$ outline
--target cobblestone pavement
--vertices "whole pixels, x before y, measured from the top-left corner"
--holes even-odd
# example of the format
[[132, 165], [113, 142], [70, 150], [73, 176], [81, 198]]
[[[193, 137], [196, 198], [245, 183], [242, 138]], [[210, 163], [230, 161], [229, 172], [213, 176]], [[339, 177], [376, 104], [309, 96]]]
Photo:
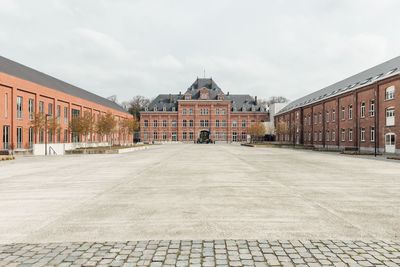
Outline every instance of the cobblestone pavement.
[[285, 266], [400, 266], [400, 242], [376, 241], [278, 241], [256, 240], [208, 240], [204, 241], [150, 241], [128, 242], [101, 242], [28, 244], [24, 243], [0, 245], [0, 266], [7, 266], [139, 266]]

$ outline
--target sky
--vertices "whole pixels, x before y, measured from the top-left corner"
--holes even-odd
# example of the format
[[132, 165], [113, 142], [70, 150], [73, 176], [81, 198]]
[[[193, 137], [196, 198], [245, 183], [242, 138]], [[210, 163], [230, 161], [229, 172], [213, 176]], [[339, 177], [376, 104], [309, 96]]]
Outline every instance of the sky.
[[235, 94], [248, 94], [262, 98], [281, 95], [293, 100], [378, 64], [400, 55], [400, 34], [397, 20], [400, 1], [395, 0], [203, 0], [20, 0], [0, 0], [0, 55], [18, 62], [105, 97], [117, 94], [118, 101], [127, 101], [137, 94], [151, 98], [162, 93], [182, 93], [199, 77], [212, 77], [224, 92]]

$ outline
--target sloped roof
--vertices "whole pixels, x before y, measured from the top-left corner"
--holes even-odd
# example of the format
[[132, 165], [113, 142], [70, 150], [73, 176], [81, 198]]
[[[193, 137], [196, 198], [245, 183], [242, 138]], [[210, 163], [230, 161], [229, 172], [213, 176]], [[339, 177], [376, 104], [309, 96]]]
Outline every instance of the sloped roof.
[[281, 110], [278, 114], [282, 114], [294, 109], [309, 105], [310, 104], [318, 102], [324, 99], [330, 98], [371, 84], [379, 80], [385, 79], [391, 76], [396, 75], [400, 73], [400, 56], [366, 70], [343, 80], [317, 91], [291, 102]]
[[163, 111], [165, 108], [165, 111], [173, 111], [173, 107], [177, 112], [178, 104], [177, 106], [178, 100], [184, 99], [184, 95], [190, 94], [192, 100], [197, 100], [202, 101], [200, 98], [200, 89], [205, 88], [209, 90], [209, 100], [218, 100], [217, 96], [220, 94], [223, 94], [225, 100], [230, 100], [232, 103], [232, 111], [266, 111], [259, 105], [258, 105], [253, 97], [249, 95], [240, 95], [224, 94], [220, 87], [216, 84], [214, 80], [210, 78], [197, 78], [193, 84], [188, 88], [184, 94], [160, 94], [150, 103], [148, 107], [148, 111]]
[[44, 86], [61, 92], [93, 102], [107, 107], [116, 110], [127, 113], [122, 107], [115, 103], [107, 99], [85, 90], [78, 87], [65, 82], [46, 74], [1, 56], [0, 57], [0, 72], [1, 72]]

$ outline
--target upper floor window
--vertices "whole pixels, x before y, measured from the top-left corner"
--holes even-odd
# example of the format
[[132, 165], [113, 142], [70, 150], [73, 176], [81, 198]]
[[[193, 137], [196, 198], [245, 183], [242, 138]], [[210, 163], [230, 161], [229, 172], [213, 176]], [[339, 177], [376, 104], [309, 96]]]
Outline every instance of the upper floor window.
[[43, 101], [39, 101], [39, 113], [43, 114], [44, 112], [44, 102]]
[[189, 127], [193, 127], [193, 123], [194, 124], [192, 119], [191, 121], [190, 119], [189, 123]]
[[386, 111], [386, 126], [394, 126], [395, 124], [395, 109], [393, 108], [387, 108]]
[[153, 120], [153, 127], [158, 127], [158, 121], [157, 120]]
[[349, 105], [348, 116], [349, 119], [352, 119], [353, 115], [353, 109], [352, 105]]
[[224, 115], [226, 114], [226, 110], [225, 109], [221, 109], [221, 114]]
[[220, 113], [220, 109], [218, 107], [216, 110], [216, 115], [219, 115]]
[[314, 124], [317, 124], [318, 122], [318, 118], [317, 114], [314, 114]]
[[322, 113], [319, 113], [319, 123], [322, 123]]
[[17, 96], [17, 118], [20, 118], [18, 119], [22, 118], [23, 104], [23, 98], [21, 96]]
[[220, 125], [220, 121], [218, 120], [216, 120], [216, 127], [219, 127]]
[[341, 110], [341, 119], [344, 120], [345, 118], [345, 107], [342, 107]]
[[33, 120], [34, 116], [34, 99], [29, 99], [28, 107], [29, 117], [30, 120]]
[[8, 118], [8, 93], [5, 93], [4, 104], [4, 114], [5, 118]]
[[183, 120], [182, 125], [184, 127], [188, 126], [187, 125], [187, 120]]
[[176, 120], [172, 120], [172, 127], [176, 127], [177, 125], [177, 124]]
[[373, 99], [370, 103], [370, 107], [369, 112], [371, 117], [375, 116], [375, 103]]
[[144, 120], [144, 127], [147, 128], [149, 124], [149, 121], [148, 120]]
[[232, 121], [232, 127], [237, 127], [237, 121]]
[[334, 122], [336, 117], [335, 113], [336, 114], [335, 109], [334, 108], [332, 111], [332, 121]]
[[245, 128], [246, 126], [246, 120], [242, 120], [242, 127]]
[[391, 87], [386, 88], [385, 93], [385, 100], [389, 100], [394, 99], [395, 89], [395, 87], [393, 86], [389, 86]]
[[222, 127], [226, 127], [226, 120], [222, 120]]
[[64, 107], [64, 123], [67, 123], [68, 121], [68, 107]]
[[363, 119], [365, 116], [366, 106], [364, 101], [363, 103], [362, 101], [361, 106], [360, 115]]
[[189, 110], [189, 114], [192, 115], [193, 113], [193, 109], [191, 107]]
[[48, 115], [51, 117], [53, 117], [53, 104], [52, 103], [48, 103]]
[[162, 125], [163, 127], [167, 127], [167, 120], [163, 120]]
[[187, 111], [186, 108], [183, 108], [182, 110], [182, 114], [185, 115], [186, 115]]
[[329, 122], [330, 117], [329, 119], [330, 115], [329, 111], [327, 111], [326, 114], [326, 122]]

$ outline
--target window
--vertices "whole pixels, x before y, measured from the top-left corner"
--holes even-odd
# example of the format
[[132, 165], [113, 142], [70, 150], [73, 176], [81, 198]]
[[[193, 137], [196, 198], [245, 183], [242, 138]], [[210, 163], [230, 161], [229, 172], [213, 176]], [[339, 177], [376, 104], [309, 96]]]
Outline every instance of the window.
[[158, 140], [158, 132], [154, 131], [153, 134], [153, 140]]
[[57, 143], [60, 143], [61, 141], [61, 129], [57, 129]]
[[61, 106], [59, 105], [57, 105], [57, 110], [56, 117], [58, 122], [60, 122], [61, 112]]
[[237, 126], [237, 121], [232, 121], [232, 127], [236, 128]]
[[322, 113], [319, 113], [319, 123], [322, 123]]
[[17, 99], [17, 117], [18, 119], [22, 119], [23, 105], [23, 98], [20, 96], [18, 96]]
[[219, 115], [220, 113], [220, 109], [218, 107], [216, 110], [216, 115]]
[[191, 119], [189, 122], [189, 127], [193, 127], [194, 123], [193, 119], [192, 121]]
[[53, 131], [52, 130], [48, 130], [48, 143], [53, 143]]
[[23, 135], [22, 128], [23, 127], [17, 127], [17, 148], [22, 148], [22, 143], [23, 139], [21, 138], [23, 138], [22, 133]]
[[200, 127], [204, 127], [204, 120], [200, 120]]
[[167, 127], [167, 122], [168, 121], [164, 120], [162, 121], [162, 125], [164, 128]]
[[176, 128], [177, 124], [176, 120], [172, 120], [172, 127]]
[[314, 114], [314, 124], [317, 124], [318, 122], [318, 118], [317, 114]]
[[335, 116], [336, 113], [334, 108], [332, 111], [332, 121], [334, 122], [336, 118], [336, 114]]
[[311, 125], [311, 115], [309, 115], [308, 118], [308, 124]]
[[241, 140], [243, 141], [247, 141], [247, 136], [246, 132], [242, 132], [241, 135]]
[[39, 113], [43, 114], [44, 112], [44, 102], [43, 101], [39, 101]]
[[163, 132], [162, 137], [163, 140], [166, 140], [167, 138], [167, 133], [165, 132]]
[[370, 138], [371, 142], [375, 142], [375, 128], [373, 127], [371, 127], [370, 132]]
[[158, 121], [157, 120], [153, 120], [153, 126], [154, 128], [158, 127]]
[[11, 126], [5, 125], [3, 127], [3, 149], [9, 149], [10, 135], [10, 127]]
[[68, 107], [64, 107], [64, 123], [68, 123]]
[[361, 128], [360, 137], [360, 139], [363, 143], [365, 140], [365, 128]]
[[172, 132], [172, 141], [177, 141], [177, 133], [176, 132]]
[[341, 129], [341, 141], [345, 141], [346, 140], [345, 135], [345, 129]]
[[232, 141], [235, 142], [237, 141], [237, 132], [233, 132], [232, 135]]
[[361, 107], [360, 114], [361, 118], [364, 118], [365, 116], [366, 107], [365, 102], [363, 102], [361, 103]]
[[39, 143], [44, 143], [44, 131], [45, 130], [41, 129], [39, 131]]
[[326, 131], [326, 141], [328, 141], [329, 143], [330, 139], [330, 131], [328, 131], [330, 130]]
[[68, 141], [68, 130], [66, 129], [64, 129], [64, 143], [67, 143]]
[[394, 126], [395, 124], [395, 109], [393, 108], [387, 108], [386, 111], [386, 126]]
[[184, 115], [186, 115], [186, 108], [183, 108], [182, 113]]
[[331, 141], [335, 141], [336, 139], [336, 134], [334, 130], [332, 133], [332, 136]]
[[353, 117], [353, 109], [352, 105], [349, 105], [348, 116], [349, 119], [351, 120]]
[[28, 134], [29, 148], [32, 148], [33, 147], [34, 137], [34, 129], [35, 128], [31, 127], [30, 126]]
[[144, 120], [144, 128], [147, 128], [149, 124], [149, 121], [148, 120]]
[[242, 128], [245, 128], [246, 126], [246, 120], [242, 120]]
[[28, 104], [29, 119], [32, 120], [34, 119], [34, 99], [29, 99]]
[[226, 114], [226, 110], [225, 109], [221, 109], [221, 114], [224, 115]]
[[318, 141], [318, 132], [314, 132], [314, 140], [317, 141]]
[[75, 118], [80, 116], [80, 110], [74, 109], [72, 109], [72, 110], [71, 114], [72, 112], [72, 117]]
[[52, 103], [48, 103], [48, 115], [51, 117], [53, 117], [53, 104]]
[[220, 121], [218, 120], [216, 120], [216, 127], [220, 127]]
[[146, 142], [148, 139], [148, 132], [144, 132], [144, 136], [143, 137]]
[[351, 129], [349, 129], [348, 134], [349, 141], [353, 141], [353, 130]]
[[371, 117], [375, 116], [375, 104], [373, 99], [370, 103], [370, 108], [369, 113]]
[[183, 120], [182, 125], [183, 127], [187, 127], [187, 120]]
[[342, 107], [341, 110], [341, 119], [344, 120], [345, 118], [345, 107]]
[[189, 135], [189, 139], [192, 140], [193, 140], [194, 135], [193, 132], [190, 132]]
[[5, 94], [4, 103], [4, 110], [5, 118], [8, 118], [8, 93]]
[[193, 113], [193, 109], [191, 107], [189, 110], [189, 114], [192, 115]]
[[219, 140], [219, 132], [215, 132], [214, 136], [215, 140]]
[[207, 120], [204, 121], [204, 126], [207, 127], [209, 126], [209, 121]]
[[394, 99], [395, 87], [393, 86], [388, 87], [385, 91], [385, 100], [389, 100]]
[[182, 136], [183, 140], [186, 140], [187, 138], [187, 132], [183, 132]]
[[222, 120], [222, 127], [226, 127], [227, 125], [226, 120]]
[[330, 118], [330, 114], [328, 110], [326, 113], [326, 122], [329, 122]]

